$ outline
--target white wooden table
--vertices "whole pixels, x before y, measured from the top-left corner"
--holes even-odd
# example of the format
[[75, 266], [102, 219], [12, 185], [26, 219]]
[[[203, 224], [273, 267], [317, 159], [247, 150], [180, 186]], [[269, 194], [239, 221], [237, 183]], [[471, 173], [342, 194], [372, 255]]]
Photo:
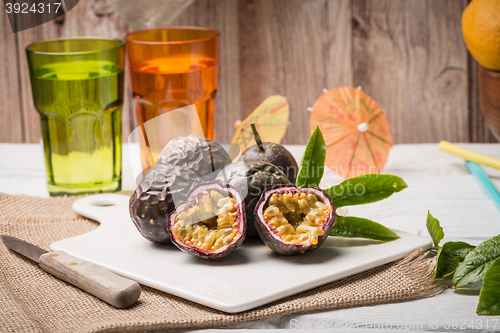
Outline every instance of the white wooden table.
[[[389, 227], [417, 234], [426, 235], [425, 221], [428, 210], [440, 220], [445, 232], [445, 241], [462, 240], [476, 245], [492, 236], [500, 234], [500, 212], [468, 171], [462, 159], [440, 152], [437, 144], [395, 145], [391, 151], [387, 165], [383, 172], [398, 175], [406, 181], [410, 187], [382, 202], [350, 208], [348, 214], [372, 219]], [[225, 328], [225, 332], [239, 332], [258, 328], [265, 332], [280, 332], [284, 329], [296, 329], [300, 331], [345, 331], [350, 332], [403, 330], [407, 332], [452, 330], [469, 331], [500, 331], [500, 317], [480, 317], [475, 314], [478, 298], [478, 290], [459, 294], [449, 289], [431, 298], [408, 302], [323, 312], [314, 314], [286, 316], [254, 322], [244, 323]], [[45, 175], [42, 146], [33, 144], [0, 144], [0, 192], [12, 194], [27, 194], [48, 197]], [[137, 158], [131, 163], [129, 155], [138, 153], [136, 148], [124, 145], [123, 190], [132, 190], [136, 187], [132, 173], [132, 163], [138, 163]], [[500, 144], [462, 144], [463, 147], [500, 158]], [[500, 170], [484, 168], [496, 186], [500, 189]], [[289, 146], [291, 152], [299, 162], [305, 146]]]

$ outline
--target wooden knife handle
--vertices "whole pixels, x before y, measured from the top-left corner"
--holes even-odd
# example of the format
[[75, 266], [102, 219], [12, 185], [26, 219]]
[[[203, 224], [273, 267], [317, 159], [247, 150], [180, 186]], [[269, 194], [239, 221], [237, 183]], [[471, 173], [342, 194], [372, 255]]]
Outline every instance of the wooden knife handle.
[[118, 308], [125, 308], [135, 303], [138, 299], [141, 293], [141, 289], [138, 283], [129, 279], [120, 276], [104, 268], [97, 265], [71, 256], [65, 252], [61, 251], [56, 251], [43, 254], [39, 259], [40, 267], [49, 273], [87, 292], [112, 305]]

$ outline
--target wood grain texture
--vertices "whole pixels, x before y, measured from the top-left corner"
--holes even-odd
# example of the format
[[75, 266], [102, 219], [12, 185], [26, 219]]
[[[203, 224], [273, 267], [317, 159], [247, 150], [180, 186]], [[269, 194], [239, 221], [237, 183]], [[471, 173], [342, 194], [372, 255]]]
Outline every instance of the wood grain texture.
[[[468, 54], [461, 33], [461, 14], [468, 0], [401, 0], [195, 0], [171, 25], [203, 25], [221, 31], [221, 57], [219, 87], [215, 109], [217, 141], [229, 141], [234, 133], [234, 121], [243, 119], [269, 95], [278, 94], [286, 96], [290, 105], [290, 125], [282, 142], [290, 144], [305, 144], [309, 136], [307, 107], [312, 106], [324, 88], [331, 89], [345, 85], [360, 86], [386, 111], [395, 143], [419, 143], [446, 140], [456, 142], [491, 142], [495, 140], [485, 126], [479, 102], [477, 65]], [[4, 102], [0, 108], [0, 115], [8, 115], [0, 125], [0, 142], [38, 142], [40, 137], [39, 118], [33, 106], [24, 48], [30, 43], [54, 37], [90, 35], [123, 38], [130, 29], [105, 0], [83, 0], [58, 23], [55, 21], [12, 35], [5, 13], [0, 14], [0, 33], [3, 38], [0, 45], [0, 59], [4, 59], [0, 73], [0, 89]], [[129, 94], [127, 90], [123, 114], [124, 139], [136, 126], [134, 112], [129, 102]]]
[[464, 43], [461, 39], [460, 26], [461, 13], [465, 6], [465, 1], [427, 1], [421, 0], [403, 1], [377, 0], [373, 1], [353, 0], [351, 4], [353, 19], [353, 64], [354, 68], [353, 83], [362, 87], [369, 95], [373, 97], [386, 112], [390, 123], [394, 142], [399, 143], [422, 142], [436, 142], [440, 140], [467, 141], [468, 134], [467, 123], [467, 97], [463, 93], [467, 88], [467, 55]]
[[324, 88], [331, 89], [338, 87], [352, 85], [352, 78], [353, 74], [351, 57], [352, 53], [352, 26], [350, 0], [328, 0], [325, 4], [325, 29], [323, 50], [325, 81]]
[[428, 76], [424, 83], [427, 87], [425, 96], [428, 100], [430, 119], [433, 124], [434, 134], [431, 138], [432, 142], [442, 140], [454, 140], [461, 137], [468, 142], [468, 114], [467, 95], [463, 93], [468, 87], [468, 52], [462, 38], [461, 25], [461, 15], [467, 4], [467, 0], [437, 1], [426, 1], [426, 10], [428, 14], [429, 34], [428, 69]]
[[[23, 119], [22, 123], [24, 130], [23, 142], [39, 142], [41, 136], [39, 116], [35, 109], [33, 104], [29, 74], [25, 51], [25, 47], [32, 43], [48, 39], [63, 37], [80, 36], [101, 36], [117, 38], [123, 38], [127, 32], [127, 28], [121, 20], [107, 4], [104, 0], [82, 0], [76, 7], [66, 14], [59, 20], [55, 20], [39, 26], [13, 34], [16, 40], [16, 47], [9, 51], [12, 58], [16, 51], [19, 56], [14, 58], [18, 60], [17, 68], [21, 83], [18, 95], [21, 102], [19, 111]], [[130, 130], [131, 116], [131, 112], [128, 101], [128, 94], [126, 99], [123, 111], [124, 127], [124, 136], [126, 137]], [[5, 141], [16, 142], [22, 142], [12, 140]]]
[[6, 13], [2, 10], [0, 13], [0, 62], [1, 66], [0, 75], [0, 99], [3, 103], [0, 103], [0, 136], [0, 142], [24, 142], [24, 137], [23, 132], [24, 130], [22, 116], [20, 112], [21, 108], [21, 100], [19, 92], [20, 88], [20, 79], [18, 75], [19, 58], [17, 51], [15, 34], [12, 33], [11, 27]]
[[325, 30], [325, 13], [326, 3], [322, 0], [301, 1], [297, 0], [242, 0], [239, 5], [240, 25], [240, 44], [241, 90], [243, 117], [247, 116], [266, 98], [271, 95], [278, 94], [285, 96], [288, 100], [290, 108], [289, 126], [282, 142], [295, 144], [306, 143], [310, 134], [308, 129], [309, 115], [307, 108], [312, 106], [326, 84], [324, 60]]
[[127, 308], [136, 302], [139, 298], [141, 293], [141, 289], [138, 283], [132, 280], [120, 276], [100, 266], [74, 257], [62, 251], [55, 251], [41, 255], [39, 259], [41, 268], [47, 272], [85, 291], [118, 308]]
[[147, 6], [144, 5], [144, 2], [138, 1], [107, 0], [107, 3], [111, 5], [127, 24], [132, 31], [170, 25], [174, 19], [182, 13], [185, 9], [191, 5], [194, 0], [147, 0]]
[[[368, 1], [352, 0], [351, 4], [352, 20], [352, 60], [353, 72], [352, 85], [356, 87], [360, 86], [365, 92], [377, 101], [380, 106], [386, 113], [391, 126], [392, 137], [394, 142], [410, 142], [410, 131], [405, 129], [410, 129], [410, 121], [407, 109], [406, 92], [405, 71], [408, 70], [405, 65], [406, 57], [404, 40], [402, 35], [404, 27], [402, 16], [404, 11], [403, 2], [379, 1], [374, 2]], [[399, 15], [392, 15], [392, 13], [399, 13]], [[395, 36], [396, 32], [400, 36]]]
[[500, 141], [500, 72], [492, 71], [486, 69], [479, 65], [479, 74], [478, 72], [479, 80], [480, 103], [488, 127], [495, 138]]
[[215, 115], [215, 139], [224, 142], [230, 142], [234, 133], [234, 123], [241, 118], [240, 76], [238, 30], [238, 2], [234, 0], [197, 0], [190, 6], [172, 22], [172, 25], [197, 26], [202, 26], [221, 31], [220, 58], [219, 81], [219, 88], [217, 94], [214, 111]]
[[469, 142], [497, 142], [486, 124], [485, 118], [481, 107], [479, 95], [479, 65], [469, 53], [468, 59], [469, 67], [468, 75], [469, 74], [468, 100], [469, 104], [469, 113], [468, 117], [469, 127]]

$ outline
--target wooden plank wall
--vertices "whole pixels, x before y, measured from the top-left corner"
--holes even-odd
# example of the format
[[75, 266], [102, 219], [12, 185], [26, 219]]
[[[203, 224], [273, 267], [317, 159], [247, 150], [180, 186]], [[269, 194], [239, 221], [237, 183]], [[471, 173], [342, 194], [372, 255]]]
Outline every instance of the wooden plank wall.
[[[284, 139], [288, 144], [305, 144], [309, 136], [307, 107], [311, 107], [324, 88], [330, 89], [344, 85], [359, 86], [377, 101], [387, 113], [395, 143], [413, 143], [436, 142], [443, 139], [458, 142], [494, 142], [486, 128], [479, 104], [477, 81], [477, 64], [468, 53], [461, 37], [461, 14], [468, 0], [200, 0], [196, 1], [174, 21], [172, 25], [198, 25], [217, 29], [222, 31], [220, 85], [216, 105], [216, 139], [229, 142], [234, 132], [234, 122], [245, 117], [266, 97], [273, 94], [282, 94], [288, 98], [290, 106], [290, 124]], [[38, 142], [40, 135], [38, 116], [33, 106], [24, 49], [29, 43], [49, 38], [90, 35], [123, 38], [129, 29], [126, 24], [104, 0], [80, 0], [79, 4], [67, 14], [62, 22], [51, 22], [16, 34], [12, 33], [5, 13], [0, 13], [0, 99], [0, 142]], [[124, 111], [124, 139], [136, 125], [127, 95]]]
[[[104, 36], [121, 38], [127, 33], [127, 27], [106, 3], [105, 1], [86, 0], [80, 1], [77, 6], [59, 20], [55, 20], [39, 26], [13, 34], [4, 11], [0, 11], [0, 34], [2, 38], [0, 42], [0, 58], [8, 61], [0, 63], [0, 97], [2, 101], [0, 108], [0, 142], [26, 142], [30, 143], [39, 142], [41, 134], [39, 117], [33, 105], [29, 75], [25, 52], [25, 47], [31, 43], [47, 39], [71, 36]], [[129, 112], [124, 112], [124, 128], [128, 128], [131, 119]]]

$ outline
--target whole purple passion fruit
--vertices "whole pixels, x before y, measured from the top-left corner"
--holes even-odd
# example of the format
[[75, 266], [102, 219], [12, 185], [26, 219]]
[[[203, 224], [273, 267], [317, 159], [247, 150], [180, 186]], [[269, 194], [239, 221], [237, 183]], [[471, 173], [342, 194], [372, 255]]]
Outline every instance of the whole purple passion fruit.
[[278, 143], [268, 142], [262, 142], [261, 138], [257, 130], [256, 125], [252, 122], [250, 125], [253, 132], [256, 145], [249, 147], [242, 155], [242, 160], [260, 160], [271, 163], [279, 168], [287, 177], [291, 183], [295, 183], [298, 171], [298, 166], [292, 154], [284, 147]]
[[295, 183], [298, 171], [298, 164], [290, 152], [286, 148], [279, 144], [271, 142], [263, 142], [261, 146], [257, 145], [251, 146], [244, 152], [242, 156], [244, 160], [250, 159], [255, 160], [262, 160], [270, 163], [276, 166], [286, 175], [290, 182]]
[[180, 136], [168, 142], [157, 157], [157, 165], [162, 164], [170, 164], [184, 166], [189, 168], [199, 176], [207, 180], [213, 180], [217, 175], [216, 171], [220, 170], [232, 162], [228, 154], [220, 144], [214, 141], [191, 135], [187, 136]]
[[290, 182], [283, 172], [276, 166], [267, 162], [256, 160], [247, 160], [234, 163], [229, 165], [221, 171], [217, 177], [217, 180], [230, 185], [238, 189], [244, 196], [247, 224], [247, 229], [246, 238], [254, 238], [258, 237], [257, 231], [254, 224], [254, 210], [256, 205], [265, 189], [277, 185], [286, 184], [290, 184]]
[[332, 226], [335, 222], [334, 214], [335, 208], [331, 202], [331, 197], [322, 190], [311, 187], [304, 187], [298, 188], [293, 185], [285, 185], [267, 189], [255, 207], [255, 222], [259, 235], [266, 245], [279, 254], [289, 256], [312, 251], [318, 248], [326, 239]]
[[170, 215], [167, 227], [172, 236], [171, 241], [181, 250], [196, 256], [207, 259], [218, 259], [226, 256], [241, 244], [245, 237], [246, 228], [245, 205], [242, 197], [238, 190], [228, 185], [224, 185], [217, 181], [213, 181], [199, 184], [190, 191], [187, 202], [177, 207], [174, 213]]
[[186, 167], [167, 164], [165, 165], [158, 165], [150, 169], [146, 175], [140, 182], [129, 201], [129, 211], [131, 219], [141, 234], [147, 239], [152, 242], [159, 243], [169, 243], [170, 237], [166, 226], [168, 219], [168, 215], [175, 209], [175, 205], [180, 201], [186, 199], [186, 195], [193, 186], [198, 177], [193, 171]]

